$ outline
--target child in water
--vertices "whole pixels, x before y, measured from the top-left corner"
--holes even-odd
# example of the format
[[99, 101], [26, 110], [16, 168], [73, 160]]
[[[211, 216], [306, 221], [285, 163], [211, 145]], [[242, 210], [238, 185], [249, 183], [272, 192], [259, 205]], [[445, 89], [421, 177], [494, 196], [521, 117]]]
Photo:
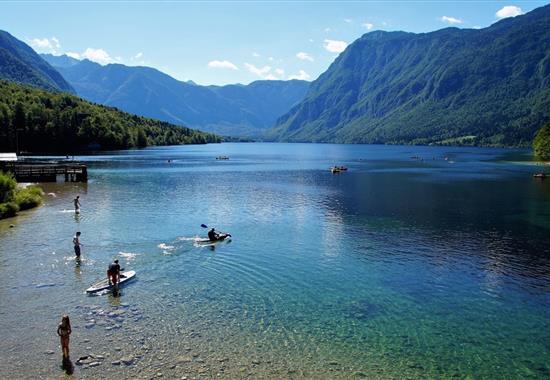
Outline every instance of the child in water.
[[61, 346], [63, 354], [63, 358], [69, 358], [69, 337], [71, 333], [71, 327], [69, 317], [68, 315], [64, 315], [61, 321], [58, 326], [57, 333], [60, 336]]

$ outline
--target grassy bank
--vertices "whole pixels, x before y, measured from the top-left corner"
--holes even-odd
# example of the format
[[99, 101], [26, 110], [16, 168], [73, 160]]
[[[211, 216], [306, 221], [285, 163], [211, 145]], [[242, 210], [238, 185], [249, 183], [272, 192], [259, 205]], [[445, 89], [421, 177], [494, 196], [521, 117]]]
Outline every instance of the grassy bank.
[[0, 219], [16, 216], [18, 211], [25, 210], [39, 206], [42, 202], [43, 192], [41, 188], [37, 186], [18, 187], [17, 183], [12, 174], [8, 173], [4, 173], [0, 171]]

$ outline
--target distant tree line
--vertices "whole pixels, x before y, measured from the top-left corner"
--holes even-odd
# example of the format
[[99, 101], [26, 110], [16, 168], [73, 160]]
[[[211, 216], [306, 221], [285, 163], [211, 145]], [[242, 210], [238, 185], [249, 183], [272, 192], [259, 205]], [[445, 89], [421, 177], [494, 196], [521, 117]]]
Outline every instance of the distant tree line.
[[94, 148], [99, 149], [122, 149], [152, 145], [168, 145], [216, 143], [221, 141], [219, 136], [159, 121], [122, 112], [115, 108], [94, 104], [65, 93], [54, 93], [0, 80], [0, 151], [9, 151], [66, 153]]

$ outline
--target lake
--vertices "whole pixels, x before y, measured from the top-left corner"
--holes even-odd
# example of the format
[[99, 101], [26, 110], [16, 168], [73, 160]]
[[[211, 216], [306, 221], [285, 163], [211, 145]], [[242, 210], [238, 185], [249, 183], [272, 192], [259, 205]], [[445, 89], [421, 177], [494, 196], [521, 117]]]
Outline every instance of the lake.
[[[531, 178], [541, 167], [531, 163], [528, 151], [472, 148], [310, 144], [231, 143], [195, 146], [160, 147], [79, 157], [88, 164], [89, 183], [42, 184], [47, 194], [44, 206], [0, 223], [0, 378], [64, 378], [56, 329], [63, 313], [71, 315], [71, 360], [92, 354], [94, 364], [75, 365], [74, 378], [214, 378], [413, 378], [550, 378], [550, 182]], [[107, 265], [117, 257], [126, 270], [136, 270], [137, 276], [115, 297], [111, 294], [88, 296], [84, 289], [105, 276]], [[201, 223], [232, 234], [231, 241], [203, 247], [194, 241], [207, 233]], [[75, 262], [71, 238], [77, 230], [82, 232], [82, 262]], [[83, 213], [75, 216], [71, 200], [80, 194]], [[349, 171], [334, 175], [328, 170], [333, 165], [346, 165]], [[225, 154], [230, 160], [214, 159]]]

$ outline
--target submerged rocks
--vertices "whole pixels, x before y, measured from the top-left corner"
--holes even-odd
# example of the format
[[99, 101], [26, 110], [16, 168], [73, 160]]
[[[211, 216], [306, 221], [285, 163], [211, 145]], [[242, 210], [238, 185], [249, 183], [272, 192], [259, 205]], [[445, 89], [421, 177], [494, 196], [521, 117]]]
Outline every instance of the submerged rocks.
[[128, 356], [120, 359], [120, 362], [128, 366], [133, 364], [135, 360], [133, 357]]
[[37, 288], [53, 287], [57, 285], [54, 283], [40, 283], [35, 286]]
[[109, 318], [110, 317], [118, 317], [125, 314], [125, 311], [121, 309], [118, 309], [108, 313]]
[[88, 355], [82, 356], [76, 361], [76, 365], [83, 366], [83, 368], [91, 368], [96, 367], [102, 364], [103, 359], [104, 361], [104, 356], [102, 355], [96, 355], [90, 354]]

